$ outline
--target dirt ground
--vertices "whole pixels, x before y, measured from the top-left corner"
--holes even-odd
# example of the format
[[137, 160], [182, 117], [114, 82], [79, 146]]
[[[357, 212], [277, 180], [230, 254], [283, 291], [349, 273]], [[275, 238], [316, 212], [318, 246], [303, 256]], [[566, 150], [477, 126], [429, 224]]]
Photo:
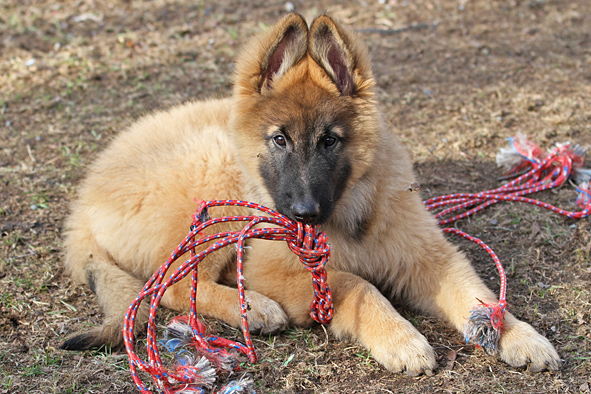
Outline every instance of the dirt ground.
[[[565, 140], [591, 147], [591, 3], [587, 0], [451, 0], [261, 1], [254, 5], [244, 0], [190, 1], [1, 0], [0, 9], [0, 393], [137, 393], [128, 371], [125, 353], [65, 352], [57, 348], [65, 336], [101, 322], [101, 313], [89, 289], [73, 284], [61, 269], [61, 228], [77, 186], [95, 156], [119, 130], [143, 114], [196, 98], [218, 97], [229, 94], [234, 57], [242, 42], [274, 22], [292, 6], [309, 20], [325, 9], [359, 31], [373, 58], [379, 99], [387, 122], [413, 155], [425, 198], [452, 192], [475, 192], [499, 185], [494, 157], [506, 138], [522, 131], [546, 148]], [[511, 367], [462, 342], [462, 336], [441, 321], [400, 307], [437, 350], [439, 366], [433, 375], [410, 378], [387, 372], [355, 343], [337, 341], [320, 327], [309, 330], [291, 329], [274, 338], [254, 338], [261, 362], [242, 366], [254, 379], [258, 393], [411, 393], [454, 392], [589, 393], [591, 382], [591, 220], [570, 220], [534, 207], [508, 203], [493, 207], [456, 226], [483, 239], [496, 251], [507, 268], [509, 309], [549, 338], [564, 361], [559, 371], [534, 374]], [[498, 291], [498, 278], [492, 262], [482, 250], [454, 238], [469, 255], [489, 286]], [[574, 188], [569, 186], [535, 196], [563, 208], [576, 210]], [[238, 332], [208, 318], [207, 325], [222, 335], [240, 338]], [[173, 315], [164, 312], [162, 322]]]

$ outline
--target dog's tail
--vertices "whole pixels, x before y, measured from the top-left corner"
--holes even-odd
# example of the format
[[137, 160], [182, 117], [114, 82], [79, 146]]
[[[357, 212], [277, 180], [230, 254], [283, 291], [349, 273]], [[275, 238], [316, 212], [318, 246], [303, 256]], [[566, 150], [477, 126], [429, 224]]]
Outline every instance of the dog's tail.
[[60, 347], [61, 349], [68, 350], [80, 351], [92, 349], [108, 351], [111, 350], [119, 350], [123, 347], [122, 324], [122, 316], [119, 321], [107, 322], [105, 321], [102, 326], [93, 329], [89, 331], [77, 334], [63, 342]]

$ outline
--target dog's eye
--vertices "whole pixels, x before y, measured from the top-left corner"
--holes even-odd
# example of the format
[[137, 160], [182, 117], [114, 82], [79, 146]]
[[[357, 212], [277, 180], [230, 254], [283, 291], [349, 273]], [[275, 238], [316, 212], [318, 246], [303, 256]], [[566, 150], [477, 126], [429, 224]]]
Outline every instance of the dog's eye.
[[282, 135], [275, 135], [277, 136], [273, 137], [273, 140], [278, 147], [285, 148], [286, 146], [286, 138]]
[[329, 148], [335, 145], [337, 141], [337, 140], [335, 137], [327, 136], [324, 139], [324, 146], [327, 148]]

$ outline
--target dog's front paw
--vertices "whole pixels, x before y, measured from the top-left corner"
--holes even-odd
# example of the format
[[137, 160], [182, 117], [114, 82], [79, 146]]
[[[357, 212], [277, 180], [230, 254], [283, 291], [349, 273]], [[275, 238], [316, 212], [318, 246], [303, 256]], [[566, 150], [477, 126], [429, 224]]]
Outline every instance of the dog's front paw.
[[254, 334], [266, 335], [271, 334], [277, 334], [286, 328], [288, 324], [288, 317], [282, 308], [278, 303], [267, 297], [256, 292], [247, 290], [245, 294], [248, 307], [247, 316], [248, 319], [249, 331]]
[[379, 344], [371, 347], [371, 351], [374, 358], [390, 371], [395, 372], [402, 372], [409, 376], [417, 376], [421, 374], [431, 375], [433, 370], [437, 365], [434, 351], [424, 336], [417, 331], [411, 326], [412, 329], [396, 331], [390, 338], [385, 339]]
[[499, 343], [499, 355], [502, 360], [512, 366], [517, 367], [522, 367], [527, 366], [528, 370], [532, 372], [537, 372], [545, 370], [555, 370], [559, 368], [560, 364], [560, 360], [558, 355], [552, 344], [544, 337], [535, 331], [533, 327], [526, 323], [522, 322], [517, 322], [509, 327], [501, 336]]

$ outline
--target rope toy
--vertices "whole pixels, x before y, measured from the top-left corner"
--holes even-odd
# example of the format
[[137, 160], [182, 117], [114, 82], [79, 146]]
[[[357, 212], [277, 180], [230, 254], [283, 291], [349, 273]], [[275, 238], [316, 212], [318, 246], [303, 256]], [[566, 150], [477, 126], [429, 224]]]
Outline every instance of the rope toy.
[[[428, 211], [445, 208], [435, 215], [439, 225], [445, 225], [467, 217], [489, 206], [502, 201], [517, 201], [539, 206], [564, 216], [575, 219], [586, 218], [591, 212], [591, 169], [582, 169], [585, 150], [578, 145], [573, 147], [570, 143], [560, 144], [547, 154], [521, 134], [509, 139], [510, 147], [501, 149], [496, 159], [498, 165], [508, 170], [508, 175], [502, 179], [516, 178], [499, 188], [475, 194], [466, 193], [435, 197], [424, 202]], [[484, 242], [455, 228], [444, 228], [443, 232], [456, 234], [479, 245], [487, 251], [495, 263], [500, 276], [500, 287], [499, 302], [495, 304], [487, 304], [481, 301], [471, 312], [465, 328], [464, 336], [467, 343], [475, 343], [489, 353], [496, 353], [503, 325], [503, 318], [507, 306], [506, 297], [506, 274], [498, 257]], [[562, 186], [570, 178], [574, 179], [579, 195], [576, 202], [583, 211], [571, 212], [540, 201], [523, 197], [525, 195]], [[445, 217], [463, 210], [463, 212], [447, 218]]]
[[[151, 374], [158, 389], [165, 393], [205, 393], [205, 389], [211, 389], [215, 380], [215, 371], [212, 364], [219, 370], [233, 371], [240, 369], [236, 357], [237, 352], [247, 355], [251, 362], [257, 362], [257, 356], [250, 336], [247, 315], [248, 301], [245, 297], [242, 272], [245, 240], [252, 238], [285, 241], [312, 275], [314, 291], [310, 315], [317, 322], [327, 324], [331, 321], [333, 313], [332, 297], [324, 267], [330, 256], [330, 249], [326, 235], [316, 227], [292, 221], [283, 215], [268, 208], [249, 202], [233, 200], [215, 200], [206, 202], [200, 201], [190, 232], [162, 266], [145, 285], [136, 299], [129, 307], [124, 320], [123, 336], [130, 363], [132, 378], [141, 393], [150, 393], [137, 374], [137, 369]], [[237, 281], [242, 327], [245, 344], [219, 337], [206, 335], [204, 326], [197, 318], [196, 301], [198, 264], [208, 255], [230, 244], [237, 244]], [[175, 319], [169, 324], [162, 344], [171, 351], [181, 349], [177, 354], [177, 364], [172, 371], [164, 367], [158, 349], [156, 337], [155, 316], [163, 295], [168, 288], [192, 272], [190, 314]], [[150, 296], [150, 305], [147, 332], [147, 362], [139, 358], [134, 350], [134, 322], [140, 303]], [[218, 206], [238, 206], [258, 210], [266, 215], [229, 216], [210, 219], [207, 209]], [[198, 238], [201, 231], [218, 223], [239, 221], [247, 223], [241, 231], [228, 231]], [[252, 392], [252, 379], [244, 378], [237, 382], [232, 382], [218, 392], [224, 394]], [[189, 251], [191, 257], [164, 280], [165, 275], [172, 263]], [[211, 246], [199, 253], [195, 250], [198, 246], [215, 241]], [[263, 223], [278, 227], [253, 228]], [[187, 346], [194, 348], [198, 356], [186, 351]]]
[[[158, 389], [165, 393], [204, 393], [213, 387], [216, 372], [212, 365], [219, 370], [234, 371], [239, 369], [236, 353], [246, 354], [251, 362], [257, 362], [257, 356], [250, 337], [247, 318], [248, 302], [245, 297], [242, 271], [245, 240], [251, 238], [285, 241], [312, 275], [314, 292], [310, 315], [317, 323], [328, 324], [332, 318], [333, 310], [330, 288], [327, 283], [325, 265], [331, 255], [326, 235], [315, 227], [292, 221], [271, 209], [252, 203], [234, 200], [215, 200], [210, 202], [200, 201], [190, 232], [165, 263], [146, 284], [137, 298], [130, 306], [125, 316], [123, 334], [133, 379], [141, 393], [149, 393], [137, 373], [137, 369], [151, 374]], [[469, 216], [500, 201], [518, 201], [540, 206], [570, 218], [585, 218], [591, 213], [591, 170], [581, 168], [585, 151], [578, 146], [573, 147], [569, 144], [560, 144], [551, 153], [545, 153], [522, 134], [510, 139], [510, 148], [501, 150], [496, 162], [509, 170], [509, 177], [517, 177], [499, 188], [475, 194], [462, 193], [433, 198], [424, 202], [428, 211], [444, 208], [435, 215], [442, 226]], [[205, 326], [198, 320], [196, 313], [197, 266], [207, 255], [234, 242], [237, 248], [237, 285], [239, 294], [242, 328], [245, 344], [206, 334]], [[484, 242], [455, 228], [443, 228], [443, 232], [459, 235], [483, 247], [493, 259], [499, 272], [501, 282], [499, 300], [495, 305], [482, 302], [471, 311], [464, 333], [466, 342], [475, 343], [489, 353], [496, 353], [503, 326], [504, 313], [507, 307], [506, 296], [506, 276], [499, 258]], [[159, 354], [155, 326], [155, 315], [165, 290], [189, 274], [192, 272], [190, 314], [173, 319], [167, 328], [164, 339], [160, 342], [167, 350], [177, 352], [177, 363], [173, 370], [165, 369]], [[578, 185], [579, 197], [576, 202], [583, 210], [579, 212], [569, 212], [539, 201], [523, 197], [528, 194], [561, 186], [572, 177]], [[147, 297], [151, 297], [147, 334], [147, 362], [140, 359], [134, 351], [134, 322], [140, 303]], [[218, 206], [239, 206], [258, 210], [269, 216], [253, 215], [209, 218], [208, 208]], [[224, 232], [196, 238], [202, 230], [219, 223], [236, 221], [248, 222], [242, 231]], [[239, 380], [231, 382], [220, 390], [218, 394], [254, 393], [252, 378], [245, 376]], [[191, 257], [164, 281], [164, 277], [172, 263], [189, 251]], [[195, 249], [199, 246], [214, 241], [213, 245], [198, 254]], [[405, 191], [419, 191], [419, 185], [412, 183]], [[278, 227], [253, 228], [260, 223], [267, 223]], [[186, 346], [196, 350], [197, 355], [187, 351]], [[463, 211], [451, 217], [444, 217]]]

